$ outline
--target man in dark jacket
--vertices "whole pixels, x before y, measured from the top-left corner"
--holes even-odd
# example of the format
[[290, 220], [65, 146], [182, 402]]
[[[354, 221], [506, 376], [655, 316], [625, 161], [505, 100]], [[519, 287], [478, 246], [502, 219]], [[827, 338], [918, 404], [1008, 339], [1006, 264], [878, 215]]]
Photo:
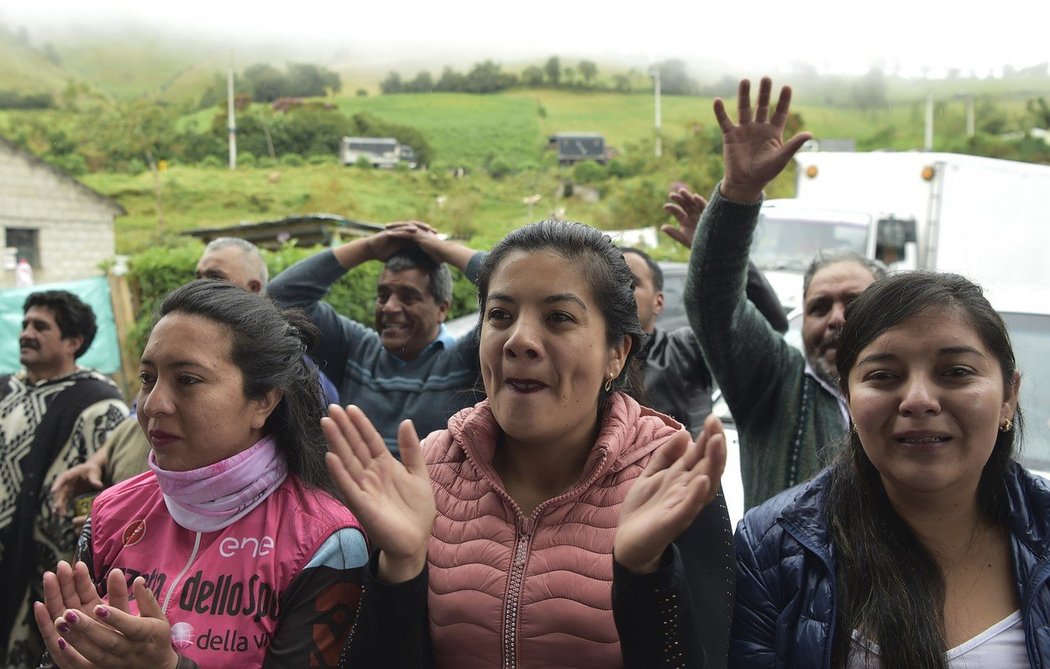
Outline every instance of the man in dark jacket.
[[[635, 297], [641, 326], [648, 336], [640, 354], [645, 366], [645, 393], [648, 406], [679, 420], [695, 439], [701, 429], [704, 419], [711, 411], [711, 399], [714, 383], [691, 327], [683, 327], [669, 332], [656, 327], [657, 318], [664, 310], [664, 276], [659, 264], [646, 253], [636, 248], [621, 248], [633, 276]], [[781, 333], [787, 332], [787, 320], [772, 288], [754, 265], [749, 265], [747, 297], [769, 321], [770, 326]], [[680, 227], [667, 234], [689, 248], [693, 233], [707, 201], [680, 188], [675, 207], [665, 208], [678, 219]]]
[[[714, 384], [691, 327], [686, 326], [669, 332], [656, 327], [656, 319], [664, 310], [663, 272], [658, 264], [646, 253], [636, 248], [623, 248], [624, 257], [633, 275], [635, 296], [641, 325], [648, 336], [641, 352], [641, 358], [645, 363], [645, 394], [648, 405], [675, 418], [696, 438], [704, 419], [711, 411], [711, 398]], [[752, 266], [749, 271], [749, 284], [754, 284], [754, 297], [749, 290], [749, 295], [769, 321], [771, 326], [783, 333], [787, 328], [787, 321], [772, 289], [758, 270]]]

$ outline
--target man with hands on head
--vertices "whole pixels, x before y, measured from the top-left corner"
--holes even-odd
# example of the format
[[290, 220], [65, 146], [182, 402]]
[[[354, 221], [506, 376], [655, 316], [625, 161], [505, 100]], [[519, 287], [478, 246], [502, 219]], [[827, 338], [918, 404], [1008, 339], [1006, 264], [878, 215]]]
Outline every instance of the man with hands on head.
[[[405, 418], [411, 418], [422, 435], [444, 427], [451, 414], [481, 399], [474, 391], [479, 371], [476, 332], [455, 340], [443, 326], [452, 298], [451, 274], [444, 263], [453, 264], [474, 282], [485, 254], [441, 238], [433, 228], [422, 222], [397, 222], [370, 236], [354, 240], [296, 263], [271, 281], [268, 292], [280, 306], [302, 308], [322, 333], [313, 354], [339, 391], [341, 404], [358, 404], [373, 421], [389, 449], [397, 456], [397, 425]], [[329, 288], [347, 272], [371, 260], [385, 263], [377, 285], [374, 329], [336, 313], [323, 299]]]
[[784, 169], [810, 134], [803, 131], [785, 142], [783, 132], [790, 108], [791, 88], [784, 86], [774, 109], [770, 105], [772, 81], [762, 78], [755, 109], [751, 108], [749, 80], [740, 81], [738, 93], [738, 123], [732, 123], [720, 98], [714, 104], [715, 115], [722, 130], [725, 174], [704, 211], [693, 245], [685, 291], [687, 314], [713, 375], [723, 393], [738, 428], [745, 506], [749, 508], [814, 474], [826, 460], [823, 452], [844, 434], [847, 426], [845, 409], [831, 372], [834, 367], [834, 344], [846, 304], [873, 281], [878, 270], [856, 257], [817, 267], [807, 271], [803, 327], [804, 355], [785, 342], [745, 297], [748, 257], [765, 186]]

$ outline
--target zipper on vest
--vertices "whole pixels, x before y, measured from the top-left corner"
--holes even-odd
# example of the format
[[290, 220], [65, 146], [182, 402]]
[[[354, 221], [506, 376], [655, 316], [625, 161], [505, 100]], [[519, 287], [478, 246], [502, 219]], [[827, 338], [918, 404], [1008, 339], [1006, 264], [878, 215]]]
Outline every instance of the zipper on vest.
[[504, 605], [503, 622], [503, 669], [513, 669], [517, 666], [516, 662], [519, 606], [525, 571], [534, 530], [538, 520], [549, 507], [553, 506], [587, 488], [595, 482], [608, 457], [608, 449], [602, 449], [601, 455], [589, 476], [580, 484], [562, 494], [543, 502], [535, 508], [530, 516], [524, 516], [520, 508], [510, 495], [501, 486], [495, 486], [496, 490], [506, 499], [514, 510], [519, 522], [513, 561], [511, 567]]
[[173, 580], [171, 585], [164, 599], [162, 607], [162, 612], [167, 616], [168, 607], [171, 599], [179, 583], [191, 567], [195, 559], [198, 552], [201, 540], [201, 532], [196, 532], [194, 547], [184, 567]]
[[518, 608], [523, 582], [524, 573], [532, 538], [532, 531], [534, 527], [533, 517], [521, 518], [508, 583], [507, 593], [504, 604], [503, 627], [503, 669], [512, 669], [516, 667]]

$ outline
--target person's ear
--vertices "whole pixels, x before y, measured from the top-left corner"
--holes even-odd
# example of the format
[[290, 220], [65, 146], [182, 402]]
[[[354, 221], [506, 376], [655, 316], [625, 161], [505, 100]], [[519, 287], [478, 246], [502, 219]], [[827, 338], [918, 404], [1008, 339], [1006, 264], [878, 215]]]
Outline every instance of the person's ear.
[[268, 391], [261, 397], [252, 401], [252, 420], [251, 425], [253, 429], [262, 429], [269, 417], [283, 398], [283, 390], [275, 388]]
[[1019, 388], [1021, 381], [1021, 377], [1020, 372], [1015, 370], [1011, 383], [1005, 390], [1003, 404], [1000, 417], [1000, 424], [1007, 423], [1012, 424], [1016, 415], [1019, 393]]
[[438, 305], [438, 315], [437, 319], [438, 323], [442, 323], [446, 320], [450, 306], [449, 301], [443, 299]]
[[633, 344], [633, 340], [629, 335], [625, 334], [620, 342], [610, 349], [610, 356], [608, 368], [607, 378], [615, 379], [621, 374], [628, 356]]
[[76, 353], [80, 348], [83, 345], [84, 339], [82, 335], [74, 335], [76, 336], [65, 337], [61, 338], [65, 348], [71, 356], [76, 357]]
[[662, 291], [658, 291], [655, 295], [654, 302], [654, 307], [653, 311], [654, 315], [658, 315], [663, 312], [664, 306], [664, 294]]
[[246, 287], [248, 291], [257, 294], [261, 294], [263, 287], [262, 282], [257, 279], [250, 279], [248, 282]]

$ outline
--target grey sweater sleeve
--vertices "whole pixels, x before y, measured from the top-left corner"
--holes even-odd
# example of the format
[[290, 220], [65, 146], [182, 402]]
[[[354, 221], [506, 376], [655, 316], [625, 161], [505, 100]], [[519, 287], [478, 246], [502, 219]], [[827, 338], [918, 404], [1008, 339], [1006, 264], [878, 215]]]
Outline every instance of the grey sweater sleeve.
[[289, 267], [270, 281], [267, 287], [268, 293], [277, 304], [283, 307], [297, 307], [308, 311], [324, 298], [330, 287], [347, 272], [339, 263], [330, 249], [303, 259]]
[[476, 285], [478, 281], [479, 276], [484, 259], [487, 257], [488, 253], [483, 251], [477, 251], [471, 258], [463, 272], [467, 279]]
[[761, 203], [741, 204], [722, 198], [717, 186], [702, 217], [692, 248], [684, 294], [687, 315], [712, 374], [722, 391], [736, 422], [744, 427], [753, 421], [768, 421], [777, 403], [779, 391], [785, 387], [785, 379], [796, 377], [801, 370], [802, 356], [789, 346], [746, 296], [750, 247]]

